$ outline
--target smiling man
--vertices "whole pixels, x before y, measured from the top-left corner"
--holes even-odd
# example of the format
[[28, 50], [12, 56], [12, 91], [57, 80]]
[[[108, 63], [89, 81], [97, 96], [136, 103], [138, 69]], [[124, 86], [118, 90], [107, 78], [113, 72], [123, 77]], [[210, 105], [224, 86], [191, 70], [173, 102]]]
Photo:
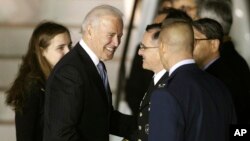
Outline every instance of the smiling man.
[[113, 110], [112, 104], [111, 93], [104, 63], [101, 61], [106, 61], [112, 59], [114, 54], [120, 43], [123, 32], [123, 26], [122, 13], [116, 8], [106, 5], [96, 7], [89, 12], [85, 18], [82, 25], [82, 38], [70, 52], [56, 65], [49, 78], [46, 86], [45, 105], [45, 116], [44, 137], [44, 141], [80, 141], [84, 140], [93, 141], [109, 141], [109, 133], [127, 137], [135, 124], [135, 117], [125, 115]]
[[144, 96], [139, 107], [138, 123], [137, 136], [137, 140], [141, 140], [146, 141], [148, 140], [149, 128], [149, 123], [150, 103], [150, 99], [152, 91], [157, 88], [157, 84], [158, 85], [163, 81], [164, 81], [168, 78], [168, 74], [164, 68], [160, 60], [159, 49], [159, 45], [158, 41], [159, 35], [161, 28], [161, 24], [154, 24], [147, 26], [146, 32], [144, 33], [142, 41], [140, 44], [140, 48], [138, 52], [138, 54], [142, 57], [143, 61], [142, 67], [155, 73], [151, 81], [151, 85], [149, 86], [147, 91]]

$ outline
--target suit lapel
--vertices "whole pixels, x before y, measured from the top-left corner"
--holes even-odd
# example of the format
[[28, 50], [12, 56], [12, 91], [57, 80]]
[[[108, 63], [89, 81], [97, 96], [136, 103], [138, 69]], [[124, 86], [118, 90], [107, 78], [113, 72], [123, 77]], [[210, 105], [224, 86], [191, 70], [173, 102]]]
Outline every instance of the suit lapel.
[[87, 74], [88, 74], [89, 79], [93, 84], [94, 85], [100, 90], [100, 94], [103, 99], [104, 99], [108, 102], [109, 101], [106, 93], [105, 90], [102, 80], [97, 70], [95, 65], [88, 54], [87, 53], [80, 45], [79, 42], [75, 47], [77, 52], [80, 56], [81, 57], [83, 62], [85, 62], [82, 64], [86, 66], [82, 66], [87, 68], [85, 69]]

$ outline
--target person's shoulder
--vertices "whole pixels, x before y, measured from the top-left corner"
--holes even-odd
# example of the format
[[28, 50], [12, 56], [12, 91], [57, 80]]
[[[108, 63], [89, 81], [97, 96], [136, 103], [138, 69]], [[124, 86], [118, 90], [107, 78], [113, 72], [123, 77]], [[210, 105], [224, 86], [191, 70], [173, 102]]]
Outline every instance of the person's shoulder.
[[176, 97], [176, 93], [174, 93], [170, 91], [169, 91], [167, 87], [161, 87], [163, 88], [158, 88], [153, 91], [151, 95], [150, 100], [151, 104], [156, 105], [158, 105], [160, 107], [164, 107], [168, 105], [177, 105], [175, 104], [179, 105], [176, 103], [180, 103], [180, 99], [177, 95]]
[[59, 61], [55, 66], [53, 70], [54, 71], [60, 71], [66, 69], [66, 70], [70, 70], [72, 67], [72, 69], [76, 68], [75, 69], [81, 66], [82, 66], [82, 61], [77, 52], [76, 48], [75, 47], [71, 50], [59, 60]]
[[36, 92], [40, 91], [44, 88], [45, 82], [45, 80], [41, 79], [37, 79], [39, 78], [35, 79], [31, 79], [27, 80], [26, 85], [27, 85], [26, 90], [27, 93], [30, 93], [35, 91]]
[[30, 80], [30, 83], [29, 83], [25, 92], [26, 93], [25, 96], [25, 101], [24, 106], [26, 107], [28, 105], [35, 105], [39, 104], [39, 102], [43, 99], [45, 95], [44, 96], [45, 92], [45, 87], [43, 83], [42, 83], [38, 80]]
[[158, 98], [161, 99], [163, 97], [167, 97], [165, 96], [170, 94], [170, 92], [168, 90], [166, 83], [161, 83], [156, 86], [156, 89], [153, 90], [152, 93], [151, 98], [158, 99]]

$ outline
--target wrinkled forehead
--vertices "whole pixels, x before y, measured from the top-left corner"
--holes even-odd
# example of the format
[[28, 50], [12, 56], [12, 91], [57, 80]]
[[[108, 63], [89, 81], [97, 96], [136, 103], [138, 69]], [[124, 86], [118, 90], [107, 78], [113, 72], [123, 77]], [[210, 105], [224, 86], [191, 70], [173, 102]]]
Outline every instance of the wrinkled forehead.
[[103, 31], [105, 31], [109, 33], [121, 35], [123, 34], [123, 24], [122, 20], [118, 19], [120, 18], [110, 17], [105, 17], [107, 18], [102, 18], [99, 25], [100, 25], [98, 29], [95, 30], [99, 30], [99, 28]]

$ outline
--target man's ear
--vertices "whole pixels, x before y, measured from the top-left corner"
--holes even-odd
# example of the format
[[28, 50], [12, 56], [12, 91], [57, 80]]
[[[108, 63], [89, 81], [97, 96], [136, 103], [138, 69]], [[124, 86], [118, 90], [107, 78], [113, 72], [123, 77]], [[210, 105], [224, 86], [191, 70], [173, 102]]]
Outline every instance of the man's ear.
[[87, 36], [90, 38], [88, 39], [92, 39], [93, 33], [93, 29], [91, 25], [88, 25], [87, 28]]
[[166, 44], [163, 44], [161, 41], [160, 44], [160, 49], [162, 52], [163, 53], [167, 52], [166, 51]]
[[217, 39], [213, 39], [215, 40], [211, 40], [212, 50], [214, 52], [218, 52], [219, 51], [220, 41]]

